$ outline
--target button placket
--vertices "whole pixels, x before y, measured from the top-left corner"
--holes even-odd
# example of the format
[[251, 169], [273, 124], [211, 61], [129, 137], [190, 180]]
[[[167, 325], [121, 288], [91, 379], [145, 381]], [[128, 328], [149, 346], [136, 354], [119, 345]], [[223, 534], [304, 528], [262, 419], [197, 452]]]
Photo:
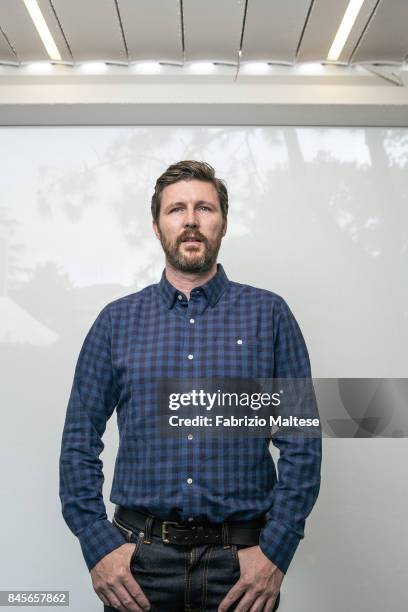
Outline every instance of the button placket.
[[[188, 367], [188, 371], [191, 378], [193, 378], [197, 370], [198, 365], [197, 360], [197, 350], [196, 317], [197, 305], [195, 300], [190, 298], [188, 302], [186, 317], [187, 349], [187, 357], [188, 363], [192, 365]], [[183, 439], [188, 446], [187, 453], [188, 459], [187, 466], [187, 472], [185, 476], [185, 481], [187, 488], [187, 495], [186, 500], [187, 504], [186, 511], [190, 513], [192, 510], [191, 506], [192, 502], [192, 498], [189, 489], [194, 488], [193, 468], [194, 464], [194, 444], [192, 441], [194, 437], [192, 433], [190, 433]]]
[[188, 309], [187, 328], [188, 341], [187, 345], [189, 349], [188, 351], [187, 358], [192, 362], [196, 359], [196, 343], [195, 339], [196, 321], [196, 304], [190, 299], [188, 305]]

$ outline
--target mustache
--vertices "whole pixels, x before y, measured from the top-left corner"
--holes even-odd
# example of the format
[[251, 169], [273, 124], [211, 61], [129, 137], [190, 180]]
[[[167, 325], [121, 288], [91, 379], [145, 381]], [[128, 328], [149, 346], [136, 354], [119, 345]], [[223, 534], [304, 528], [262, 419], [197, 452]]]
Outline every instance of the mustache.
[[191, 232], [186, 232], [179, 237], [177, 241], [178, 244], [181, 244], [184, 240], [188, 238], [192, 238], [200, 240], [201, 242], [208, 243], [207, 238], [197, 231], [193, 232], [189, 231]]

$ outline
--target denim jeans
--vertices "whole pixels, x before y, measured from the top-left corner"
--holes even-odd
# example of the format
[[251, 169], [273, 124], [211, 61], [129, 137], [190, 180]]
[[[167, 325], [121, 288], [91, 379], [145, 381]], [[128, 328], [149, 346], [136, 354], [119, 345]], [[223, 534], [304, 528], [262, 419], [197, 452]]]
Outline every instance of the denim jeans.
[[[122, 531], [128, 542], [135, 542], [136, 546], [130, 561], [131, 572], [151, 604], [150, 612], [217, 612], [218, 606], [240, 576], [240, 567], [237, 549], [246, 547], [233, 544], [228, 548], [224, 548], [222, 544], [208, 544], [184, 546], [163, 543], [160, 537], [150, 535], [137, 529], [130, 529], [131, 533]], [[104, 605], [104, 612], [113, 612], [115, 608]], [[235, 602], [228, 610], [234, 611], [239, 602]], [[279, 594], [273, 610], [279, 607]]]

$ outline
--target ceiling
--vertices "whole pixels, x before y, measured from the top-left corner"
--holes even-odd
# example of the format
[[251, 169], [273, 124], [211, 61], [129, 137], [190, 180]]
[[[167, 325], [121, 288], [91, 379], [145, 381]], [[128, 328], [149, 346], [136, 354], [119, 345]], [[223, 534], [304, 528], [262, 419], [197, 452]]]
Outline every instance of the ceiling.
[[[149, 60], [182, 64], [187, 62], [204, 61], [240, 64], [253, 61], [287, 63], [325, 61], [349, 0], [37, 0], [60, 53], [63, 62], [75, 63], [94, 61], [129, 63]], [[372, 63], [404, 63], [408, 55], [408, 0], [365, 0], [338, 61], [345, 64]], [[0, 0], [0, 63], [19, 64], [50, 60], [22, 0]]]

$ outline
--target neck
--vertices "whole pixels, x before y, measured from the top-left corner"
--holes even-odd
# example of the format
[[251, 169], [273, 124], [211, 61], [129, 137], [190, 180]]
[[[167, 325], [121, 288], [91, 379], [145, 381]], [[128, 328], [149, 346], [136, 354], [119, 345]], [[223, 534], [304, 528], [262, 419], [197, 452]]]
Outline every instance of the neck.
[[198, 286], [202, 285], [212, 278], [217, 273], [217, 264], [216, 261], [210, 269], [204, 273], [196, 272], [198, 273], [191, 273], [183, 272], [174, 268], [168, 261], [166, 261], [165, 272], [167, 280], [180, 291], [182, 291], [187, 297], [189, 300], [191, 290]]

